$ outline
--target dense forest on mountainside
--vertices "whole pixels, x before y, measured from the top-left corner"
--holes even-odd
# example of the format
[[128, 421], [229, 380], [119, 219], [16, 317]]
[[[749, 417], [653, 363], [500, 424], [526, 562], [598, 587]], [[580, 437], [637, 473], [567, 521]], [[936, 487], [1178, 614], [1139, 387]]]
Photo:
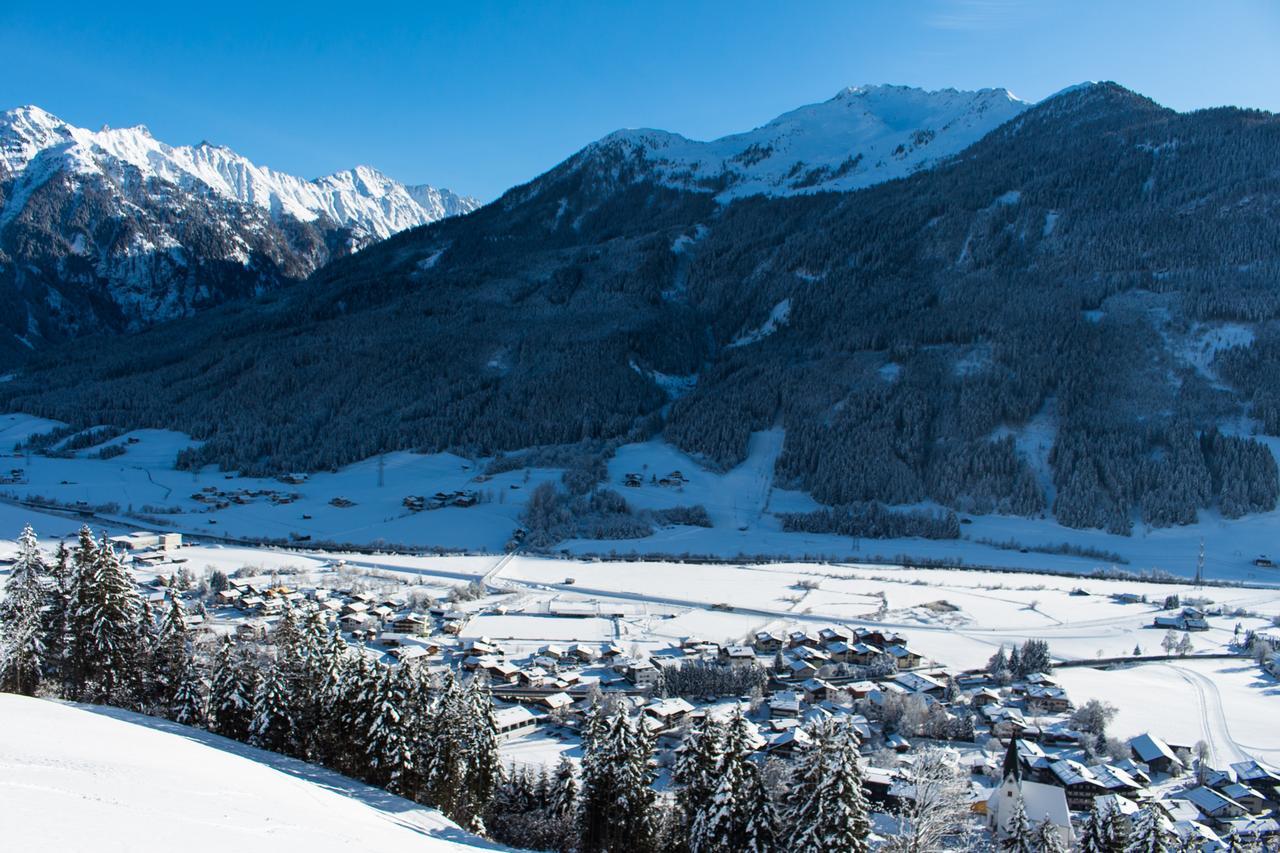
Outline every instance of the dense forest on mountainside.
[[0, 385], [0, 405], [89, 425], [171, 427], [207, 440], [182, 461], [261, 473], [335, 467], [390, 448], [461, 448], [482, 453], [658, 433], [712, 465], [728, 467], [744, 459], [750, 432], [780, 424], [787, 430], [778, 478], [839, 509], [831, 518], [860, 517], [868, 504], [934, 501], [965, 512], [1053, 513], [1062, 524], [1127, 532], [1136, 519], [1155, 525], [1185, 523], [1207, 506], [1232, 516], [1274, 508], [1280, 488], [1273, 456], [1250, 433], [1280, 429], [1280, 118], [1235, 108], [1176, 114], [1112, 83], [1069, 91], [1026, 111], [942, 166], [857, 192], [716, 202], [711, 195], [663, 186], [636, 148], [601, 142], [477, 212], [414, 230], [324, 267], [302, 286], [235, 303], [119, 341], [89, 340], [36, 357], [20, 377]]

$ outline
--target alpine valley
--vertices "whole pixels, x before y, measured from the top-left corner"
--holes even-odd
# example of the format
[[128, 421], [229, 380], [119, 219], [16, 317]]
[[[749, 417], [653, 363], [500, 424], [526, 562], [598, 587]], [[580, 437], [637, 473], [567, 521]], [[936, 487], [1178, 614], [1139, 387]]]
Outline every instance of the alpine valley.
[[0, 278], [12, 378], [0, 384], [2, 407], [86, 427], [167, 428], [195, 438], [177, 463], [259, 476], [334, 470], [394, 449], [488, 458], [489, 474], [533, 466], [566, 471], [531, 498], [522, 520], [532, 543], [645, 536], [654, 524], [721, 524], [698, 505], [640, 519], [609, 467], [620, 447], [658, 441], [711, 472], [734, 471], [776, 436], [761, 473], [765, 485], [808, 496], [777, 516], [784, 531], [870, 537], [959, 538], [959, 514], [1034, 518], [1118, 535], [1274, 511], [1280, 491], [1271, 441], [1280, 428], [1280, 118], [1234, 107], [1179, 114], [1114, 83], [1083, 84], [1031, 105], [1002, 90], [928, 92], [889, 85], [852, 88], [744, 133], [704, 143], [656, 130], [617, 131], [486, 206], [431, 188], [404, 187], [366, 168], [309, 182], [265, 170], [220, 147], [168, 148], [139, 129], [88, 134], [29, 107], [4, 114]]

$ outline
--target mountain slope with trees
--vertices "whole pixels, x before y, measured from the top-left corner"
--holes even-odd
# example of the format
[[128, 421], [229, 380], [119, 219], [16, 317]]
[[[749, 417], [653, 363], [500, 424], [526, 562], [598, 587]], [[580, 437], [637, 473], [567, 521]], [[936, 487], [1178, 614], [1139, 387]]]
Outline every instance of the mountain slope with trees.
[[1279, 340], [1280, 118], [1233, 108], [1179, 114], [1112, 83], [1070, 90], [1024, 111], [952, 159], [908, 177], [853, 192], [716, 201], [712, 188], [694, 192], [657, 181], [644, 149], [596, 144], [474, 214], [407, 232], [320, 269], [306, 287], [261, 296], [133, 336], [129, 348], [91, 340], [34, 359], [22, 376], [0, 386], [4, 406], [84, 424], [175, 427], [207, 441], [182, 464], [214, 463], [247, 472], [331, 468], [391, 448], [461, 448], [480, 453], [641, 437], [657, 433], [716, 467], [743, 460], [750, 432], [780, 424], [787, 430], [777, 481], [808, 490], [840, 520], [864, 515], [870, 503], [907, 504], [931, 500], [962, 511], [1054, 515], [1062, 524], [1127, 533], [1135, 522], [1179, 525], [1210, 507], [1229, 517], [1274, 508], [1278, 492], [1276, 462], [1252, 432], [1275, 433], [1280, 387], [1270, 366]]

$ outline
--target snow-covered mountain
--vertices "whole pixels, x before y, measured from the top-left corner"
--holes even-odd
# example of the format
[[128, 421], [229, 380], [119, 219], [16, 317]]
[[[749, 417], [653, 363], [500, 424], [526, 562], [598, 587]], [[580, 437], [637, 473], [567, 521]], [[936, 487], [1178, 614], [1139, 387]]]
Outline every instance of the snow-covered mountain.
[[722, 201], [755, 194], [786, 195], [824, 191], [850, 191], [897, 178], [928, 168], [959, 152], [1031, 106], [1004, 89], [926, 91], [904, 86], [878, 85], [847, 88], [826, 102], [799, 107], [753, 130], [705, 142], [658, 130], [622, 130], [609, 135], [579, 154], [588, 158], [610, 153], [645, 163], [644, 175], [679, 188], [716, 192]]
[[231, 298], [259, 294], [304, 277], [331, 259], [352, 253], [402, 230], [474, 210], [479, 201], [427, 185], [405, 186], [364, 165], [311, 181], [260, 166], [222, 145], [171, 146], [154, 138], [144, 127], [90, 131], [70, 124], [38, 108], [27, 106], [0, 113], [0, 324], [12, 334], [0, 337], [0, 357], [18, 358], [48, 342], [95, 332], [131, 331], [196, 312]]
[[324, 216], [337, 225], [379, 240], [404, 229], [472, 211], [480, 201], [426, 185], [408, 187], [365, 165], [310, 181], [260, 166], [227, 147], [203, 142], [195, 146], [171, 146], [155, 139], [144, 126], [94, 131], [74, 126], [32, 105], [0, 113], [0, 162], [10, 174], [19, 175], [19, 190], [5, 204], [0, 223], [16, 216], [27, 193], [60, 170], [82, 175], [119, 173], [132, 166], [141, 178], [159, 178], [185, 190], [200, 189], [240, 203], [256, 206], [277, 217], [286, 215], [303, 222], [313, 222]]

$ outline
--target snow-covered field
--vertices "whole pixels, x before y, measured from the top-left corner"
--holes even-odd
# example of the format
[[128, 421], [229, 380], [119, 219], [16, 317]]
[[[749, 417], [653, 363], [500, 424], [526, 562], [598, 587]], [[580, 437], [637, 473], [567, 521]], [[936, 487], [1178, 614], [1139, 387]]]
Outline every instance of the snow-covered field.
[[1280, 683], [1264, 673], [1256, 663], [1243, 660], [1189, 660], [1172, 663], [1157, 663], [1106, 671], [1087, 668], [1058, 669], [1056, 675], [1077, 705], [1095, 697], [1116, 705], [1119, 712], [1109, 728], [1113, 736], [1128, 737], [1150, 731], [1178, 743], [1193, 744], [1202, 739], [1211, 746], [1215, 767], [1251, 758], [1280, 767], [1280, 729], [1276, 728], [1280, 705]]
[[302, 853], [381, 850], [457, 851], [501, 848], [467, 834], [437, 812], [318, 767], [169, 722], [104, 707], [76, 706], [0, 693], [0, 813], [5, 849], [17, 851], [184, 851], [188, 853], [240, 851], [298, 851]]
[[[521, 469], [486, 478], [479, 476], [488, 460], [445, 454], [395, 453], [351, 465], [337, 472], [315, 474], [296, 486], [271, 479], [240, 477], [210, 468], [194, 473], [174, 469], [176, 454], [193, 443], [186, 435], [143, 429], [104, 443], [126, 447], [123, 455], [104, 460], [95, 457], [99, 447], [87, 448], [66, 459], [12, 453], [16, 442], [59, 425], [55, 422], [20, 414], [0, 415], [0, 475], [12, 468], [24, 468], [24, 482], [0, 485], [0, 500], [50, 499], [62, 505], [117, 506], [114, 511], [95, 510], [97, 524], [111, 519], [117, 528], [163, 528], [211, 538], [259, 540], [298, 537], [363, 546], [397, 546], [499, 553], [517, 527], [528, 496], [540, 482], [559, 480], [559, 469]], [[659, 528], [649, 537], [629, 540], [571, 540], [560, 547], [577, 554], [770, 555], [789, 558], [899, 562], [903, 558], [1026, 570], [1084, 573], [1112, 567], [1108, 560], [992, 547], [979, 540], [1048, 546], [1070, 543], [1116, 553], [1129, 562], [1118, 567], [1131, 572], [1154, 570], [1192, 577], [1201, 540], [1205, 543], [1207, 577], [1280, 586], [1280, 569], [1255, 568], [1253, 558], [1272, 551], [1280, 533], [1280, 510], [1229, 521], [1205, 511], [1195, 526], [1149, 530], [1140, 527], [1129, 537], [1063, 528], [1050, 521], [998, 516], [976, 516], [962, 526], [963, 539], [944, 541], [916, 539], [878, 540], [783, 532], [777, 513], [811, 510], [818, 505], [807, 494], [775, 487], [771, 473], [785, 436], [777, 429], [754, 434], [746, 461], [728, 472], [715, 472], [658, 439], [622, 447], [608, 463], [609, 481], [637, 510], [702, 504], [714, 523], [710, 528], [675, 526]], [[462, 490], [478, 492], [479, 505], [413, 512], [403, 506], [404, 497]], [[264, 494], [216, 510], [192, 497], [209, 488], [225, 494], [267, 490], [298, 495], [291, 503], [274, 503]], [[12, 529], [32, 514], [0, 502], [0, 524]], [[76, 527], [78, 520], [50, 516], [40, 520], [42, 531], [62, 533]], [[1020, 446], [1033, 455], [1050, 438], [1039, 429], [1019, 436]], [[687, 482], [665, 487], [655, 481], [680, 470]], [[627, 474], [639, 474], [642, 485], [629, 489], [622, 485]], [[334, 498], [345, 498], [351, 506], [333, 506]]]

